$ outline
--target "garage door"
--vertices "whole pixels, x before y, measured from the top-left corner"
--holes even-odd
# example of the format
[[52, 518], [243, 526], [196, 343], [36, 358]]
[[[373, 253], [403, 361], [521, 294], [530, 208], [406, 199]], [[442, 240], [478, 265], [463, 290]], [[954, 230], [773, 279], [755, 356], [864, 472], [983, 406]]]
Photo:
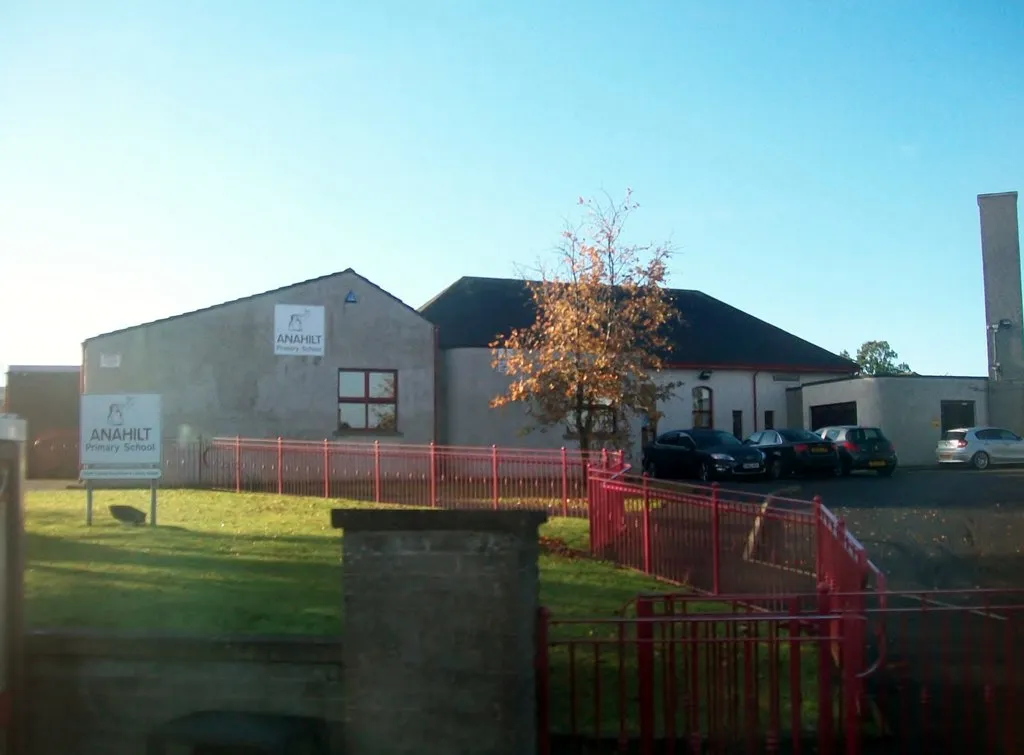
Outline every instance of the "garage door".
[[857, 406], [856, 401], [810, 406], [811, 429], [818, 429], [826, 426], [845, 425], [857, 425]]

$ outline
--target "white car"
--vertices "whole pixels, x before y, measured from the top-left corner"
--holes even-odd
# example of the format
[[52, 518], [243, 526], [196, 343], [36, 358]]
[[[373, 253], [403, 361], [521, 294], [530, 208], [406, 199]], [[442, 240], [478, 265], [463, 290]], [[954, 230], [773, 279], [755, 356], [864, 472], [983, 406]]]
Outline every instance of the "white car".
[[990, 465], [1001, 464], [1024, 464], [1024, 438], [1009, 430], [993, 427], [972, 427], [951, 429], [945, 432], [942, 440], [937, 441], [936, 456], [939, 465], [968, 465], [979, 470], [987, 469]]

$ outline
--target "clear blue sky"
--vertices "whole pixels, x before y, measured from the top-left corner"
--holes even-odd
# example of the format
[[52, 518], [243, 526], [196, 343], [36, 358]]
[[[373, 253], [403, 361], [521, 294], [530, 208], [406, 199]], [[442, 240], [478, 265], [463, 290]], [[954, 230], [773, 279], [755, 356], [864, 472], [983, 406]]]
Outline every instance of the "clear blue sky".
[[416, 307], [463, 274], [505, 276], [552, 248], [577, 196], [632, 187], [643, 208], [630, 228], [636, 241], [671, 239], [680, 249], [671, 269], [671, 285], [700, 289], [834, 351], [885, 338], [917, 371], [984, 375], [986, 368], [977, 193], [1024, 189], [1024, 4], [1010, 0], [947, 2], [941, 0], [625, 2], [440, 0], [299, 2], [8, 0], [0, 5], [0, 251], [3, 311], [0, 323], [0, 371], [9, 363], [78, 363], [84, 337], [351, 267]]

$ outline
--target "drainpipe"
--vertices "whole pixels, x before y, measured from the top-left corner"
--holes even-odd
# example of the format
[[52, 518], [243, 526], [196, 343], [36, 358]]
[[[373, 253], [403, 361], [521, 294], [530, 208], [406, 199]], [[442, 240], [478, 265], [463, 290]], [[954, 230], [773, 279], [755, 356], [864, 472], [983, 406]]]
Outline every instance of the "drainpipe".
[[753, 416], [753, 430], [755, 433], [758, 429], [758, 409], [757, 386], [757, 378], [760, 372], [759, 370], [755, 370], [752, 377], [752, 394]]

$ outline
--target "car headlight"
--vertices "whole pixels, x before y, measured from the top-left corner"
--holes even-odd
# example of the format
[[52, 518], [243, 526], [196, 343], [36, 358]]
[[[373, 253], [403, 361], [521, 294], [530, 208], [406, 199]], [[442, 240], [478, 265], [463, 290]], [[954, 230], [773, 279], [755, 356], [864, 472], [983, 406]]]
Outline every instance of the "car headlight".
[[718, 453], [711, 454], [712, 459], [719, 461], [734, 461], [733, 457], [727, 454]]

